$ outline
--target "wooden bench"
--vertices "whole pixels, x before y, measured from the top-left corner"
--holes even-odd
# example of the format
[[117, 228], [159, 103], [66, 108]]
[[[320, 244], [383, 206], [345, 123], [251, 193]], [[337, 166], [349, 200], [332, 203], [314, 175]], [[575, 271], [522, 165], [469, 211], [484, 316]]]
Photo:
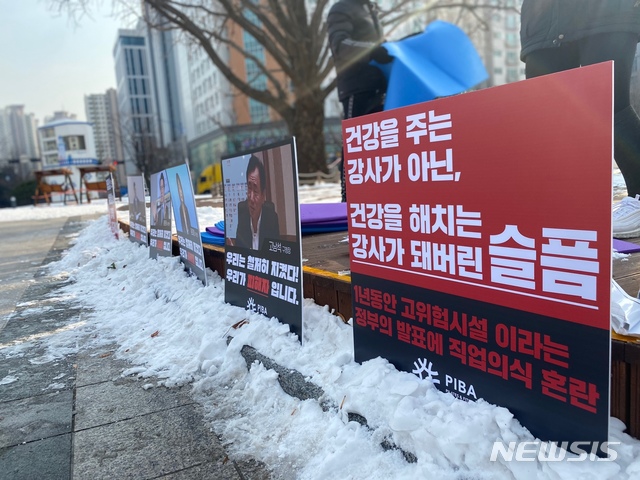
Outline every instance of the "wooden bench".
[[[88, 203], [91, 203], [91, 193], [107, 193], [106, 179], [99, 180], [90, 182], [86, 180], [86, 175], [93, 173], [102, 174], [105, 176], [110, 172], [115, 174], [116, 168], [116, 164], [110, 164], [108, 165], [96, 165], [82, 166], [78, 167], [80, 174], [80, 183], [81, 187], [80, 200], [82, 204], [82, 195], [84, 194]], [[120, 193], [117, 182], [116, 175], [113, 175], [114, 185], [114, 190], [118, 198], [121, 199]]]
[[[78, 204], [78, 198], [71, 177], [71, 170], [66, 168], [57, 168], [59, 169], [42, 170], [34, 172], [36, 179], [36, 188], [32, 198], [36, 207], [40, 200], [45, 200], [47, 204], [51, 203], [52, 194], [62, 194], [64, 205], [66, 205], [68, 196], [72, 196]], [[46, 177], [62, 176], [65, 182], [61, 184], [54, 184], [46, 182], [45, 179]]]

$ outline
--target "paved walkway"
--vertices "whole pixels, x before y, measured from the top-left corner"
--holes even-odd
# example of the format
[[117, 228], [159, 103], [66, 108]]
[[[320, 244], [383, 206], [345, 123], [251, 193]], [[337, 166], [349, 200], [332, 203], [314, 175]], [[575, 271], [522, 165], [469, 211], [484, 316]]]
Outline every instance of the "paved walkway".
[[270, 478], [264, 466], [253, 462], [237, 462], [229, 459], [218, 438], [204, 419], [202, 408], [189, 396], [189, 387], [143, 389], [144, 382], [120, 375], [129, 365], [113, 358], [111, 347], [98, 350], [83, 349], [80, 335], [73, 342], [50, 349], [50, 340], [59, 329], [72, 330], [82, 319], [82, 306], [59, 295], [58, 291], [68, 280], [49, 277], [44, 266], [60, 257], [74, 235], [84, 227], [83, 219], [76, 217], [67, 221], [21, 222], [0, 227], [0, 240], [4, 250], [0, 264], [0, 358], [0, 479], [54, 479], [219, 479], [260, 480]]

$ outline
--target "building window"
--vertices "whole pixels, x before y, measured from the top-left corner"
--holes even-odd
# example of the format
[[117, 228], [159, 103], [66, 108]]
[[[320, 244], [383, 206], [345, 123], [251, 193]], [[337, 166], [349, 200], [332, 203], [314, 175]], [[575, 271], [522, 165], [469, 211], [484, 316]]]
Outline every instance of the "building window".
[[140, 48], [138, 51], [138, 70], [140, 75], [145, 75], [146, 73], [145, 63], [144, 61], [143, 52]]
[[132, 54], [133, 53], [130, 49], [125, 51], [126, 73], [129, 77], [130, 76], [135, 74], [135, 71], [133, 63]]
[[83, 135], [71, 135], [62, 137], [65, 146], [65, 150], [69, 151], [72, 150], [86, 150], [85, 143], [85, 139]]
[[265, 104], [259, 102], [253, 99], [249, 99], [250, 114], [252, 123], [264, 123], [269, 121], [268, 108]]
[[121, 39], [121, 44], [123, 45], [127, 45], [144, 46], [144, 38], [142, 37], [138, 37], [122, 36]]

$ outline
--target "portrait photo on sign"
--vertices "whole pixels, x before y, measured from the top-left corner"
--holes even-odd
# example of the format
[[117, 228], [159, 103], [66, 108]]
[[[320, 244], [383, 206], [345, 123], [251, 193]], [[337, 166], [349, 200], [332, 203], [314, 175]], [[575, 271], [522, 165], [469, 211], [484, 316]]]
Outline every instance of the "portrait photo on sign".
[[225, 222], [225, 302], [271, 317], [289, 325], [292, 332], [302, 339], [302, 303], [303, 299], [299, 208], [297, 192], [298, 184], [295, 138], [288, 141], [269, 145], [222, 159], [222, 166]]
[[185, 264], [185, 268], [192, 274], [197, 276], [206, 287], [207, 279], [205, 270], [203, 249], [196, 209], [194, 193], [188, 164], [183, 164], [165, 170], [171, 196], [171, 201], [175, 223], [181, 261]]
[[169, 256], [172, 254], [171, 227], [172, 209], [171, 198], [167, 176], [167, 172], [164, 170], [151, 175], [150, 180], [150, 223], [151, 227], [150, 234], [150, 257], [155, 259], [158, 255], [165, 256]]
[[257, 250], [265, 248], [265, 240], [292, 242], [297, 241], [298, 223], [297, 204], [295, 200], [296, 190], [290, 186], [296, 182], [291, 144], [287, 143], [262, 150], [223, 159], [222, 164], [224, 187], [225, 225], [226, 245]]
[[189, 170], [186, 164], [166, 170], [174, 213], [174, 218], [177, 232], [186, 236], [193, 237], [199, 237], [194, 197]]
[[171, 224], [171, 196], [169, 190], [166, 171], [162, 171], [151, 176], [151, 188], [150, 192], [151, 200], [151, 223], [152, 227], [161, 228], [170, 228]]
[[130, 231], [129, 238], [133, 241], [144, 245], [148, 245], [145, 190], [145, 181], [142, 175], [136, 176], [128, 176], [127, 179], [129, 203], [129, 223]]
[[142, 176], [128, 176], [127, 179], [128, 187], [129, 209], [131, 221], [140, 222], [146, 218], [145, 211], [145, 203], [144, 180]]

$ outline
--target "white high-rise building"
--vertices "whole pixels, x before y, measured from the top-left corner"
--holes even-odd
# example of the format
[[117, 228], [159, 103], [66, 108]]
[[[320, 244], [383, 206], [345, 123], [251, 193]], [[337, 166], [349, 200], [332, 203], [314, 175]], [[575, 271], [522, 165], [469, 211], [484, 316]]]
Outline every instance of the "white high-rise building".
[[[218, 70], [201, 47], [195, 46], [188, 50], [187, 62], [188, 76], [190, 88], [190, 98], [193, 109], [194, 127], [195, 136], [199, 137], [226, 126], [237, 124], [237, 119], [233, 107], [231, 91], [231, 87], [228, 81]], [[229, 60], [228, 48], [220, 46], [220, 50], [228, 64]]]
[[124, 161], [124, 154], [120, 134], [120, 125], [117, 106], [117, 94], [115, 89], [109, 89], [103, 94], [95, 94], [85, 95], [85, 112], [87, 120], [93, 125], [94, 139], [95, 139], [97, 159], [103, 163], [110, 163], [114, 161]]
[[35, 159], [39, 157], [39, 151], [37, 139], [37, 122], [34, 115], [25, 113], [24, 109], [24, 105], [13, 105], [0, 109], [0, 159], [6, 163], [9, 161], [16, 161], [21, 157]]
[[154, 119], [154, 109], [153, 102], [154, 94], [145, 36], [136, 30], [120, 29], [114, 51], [121, 136], [124, 150], [125, 170], [127, 175], [133, 175], [139, 173], [135, 156], [144, 155], [145, 149], [150, 149], [152, 145], [157, 145], [159, 134], [157, 123]]
[[[477, 46], [482, 57], [489, 76], [485, 86], [496, 86], [519, 81], [525, 79], [525, 67], [519, 56], [521, 48], [520, 39], [520, 16], [517, 11], [507, 9], [495, 11], [485, 10], [485, 17], [488, 27], [487, 31], [480, 31], [472, 38], [477, 41]], [[521, 5], [522, 0], [506, 0], [506, 6], [512, 8]]]
[[[149, 174], [186, 159], [186, 140], [188, 125], [183, 121], [184, 115], [183, 87], [181, 83], [180, 44], [175, 41], [175, 33], [170, 30], [151, 29], [145, 21], [141, 20], [135, 29], [119, 29], [114, 52], [117, 86], [118, 106], [122, 142], [127, 176], [143, 172]], [[149, 6], [145, 5], [145, 16], [152, 19], [153, 23], [160, 21]]]

